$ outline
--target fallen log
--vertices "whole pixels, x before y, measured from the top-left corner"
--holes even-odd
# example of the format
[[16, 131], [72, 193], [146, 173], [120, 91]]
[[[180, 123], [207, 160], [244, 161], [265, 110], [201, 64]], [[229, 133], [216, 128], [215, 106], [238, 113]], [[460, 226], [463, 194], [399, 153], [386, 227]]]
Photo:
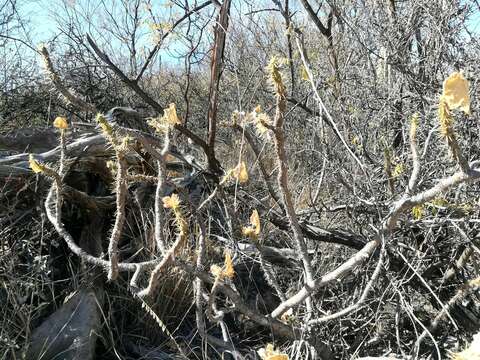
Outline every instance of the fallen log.
[[[86, 154], [96, 154], [100, 155], [106, 153], [105, 138], [101, 135], [92, 135], [94, 136], [81, 137], [75, 140], [71, 143], [67, 145], [67, 151], [70, 157], [74, 157]], [[0, 158], [0, 166], [4, 166], [8, 165], [18, 167], [25, 169], [29, 169], [29, 162], [28, 164], [29, 153], [23, 153], [21, 154], [13, 155]], [[48, 151], [36, 155], [37, 159], [43, 162], [56, 162], [60, 157], [60, 145]]]
[[76, 293], [66, 301], [64, 305], [51, 315], [37, 328], [33, 332], [29, 346], [23, 358], [30, 359], [36, 359], [51, 360], [55, 359], [74, 360], [93, 360], [95, 357], [95, 346], [97, 334], [100, 327], [100, 314], [98, 295], [92, 289], [82, 289]]
[[22, 153], [27, 152], [44, 152], [49, 150], [56, 146], [58, 142], [58, 135], [55, 128], [48, 128], [44, 129], [34, 128], [23, 128], [25, 129], [20, 129], [5, 135], [0, 135], [0, 150], [5, 150], [9, 152], [18, 152]]

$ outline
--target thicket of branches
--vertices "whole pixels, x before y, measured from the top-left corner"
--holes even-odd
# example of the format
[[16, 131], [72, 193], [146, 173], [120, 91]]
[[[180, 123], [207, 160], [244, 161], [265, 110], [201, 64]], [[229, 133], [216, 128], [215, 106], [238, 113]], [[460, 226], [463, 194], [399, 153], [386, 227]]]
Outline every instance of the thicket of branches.
[[4, 56], [2, 61], [0, 111], [1, 234], [0, 256], [1, 300], [0, 352], [4, 359], [160, 359], [181, 358], [344, 359], [357, 358], [428, 359], [480, 357], [479, 339], [471, 340], [480, 331], [478, 196], [480, 174], [477, 113], [480, 4], [475, 1], [269, 1], [170, 1], [159, 4], [145, 0], [51, 2], [58, 28], [50, 41], [38, 45], [22, 1], [0, 1], [0, 39]]

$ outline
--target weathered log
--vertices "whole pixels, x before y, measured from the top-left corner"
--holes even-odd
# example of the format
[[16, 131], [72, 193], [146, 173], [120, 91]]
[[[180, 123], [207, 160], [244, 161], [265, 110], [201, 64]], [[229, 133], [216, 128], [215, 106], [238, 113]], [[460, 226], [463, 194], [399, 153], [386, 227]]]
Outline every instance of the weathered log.
[[22, 153], [27, 152], [44, 152], [49, 150], [56, 146], [58, 142], [58, 136], [57, 131], [53, 128], [40, 129], [36, 128], [26, 128], [24, 129], [20, 129], [5, 135], [0, 136], [0, 150], [6, 150], [10, 152], [18, 152]]
[[74, 360], [92, 360], [96, 357], [94, 353], [95, 349], [96, 335], [100, 327], [101, 314], [98, 307], [97, 296], [93, 290], [82, 289], [73, 295], [66, 303], [43, 322], [39, 327], [34, 330], [31, 338], [30, 345], [25, 355], [25, 359], [36, 359], [51, 360], [55, 359]]
[[[96, 154], [100, 155], [106, 153], [105, 138], [101, 135], [94, 135], [92, 136], [82, 137], [75, 140], [71, 143], [67, 145], [67, 152], [70, 157], [75, 157], [84, 154]], [[8, 156], [0, 159], [0, 166], [9, 165], [14, 165], [21, 168], [28, 169], [29, 165], [28, 162], [29, 152], [16, 155]], [[37, 159], [43, 162], [54, 162], [58, 160], [60, 156], [60, 147], [58, 146], [48, 151], [36, 155]]]

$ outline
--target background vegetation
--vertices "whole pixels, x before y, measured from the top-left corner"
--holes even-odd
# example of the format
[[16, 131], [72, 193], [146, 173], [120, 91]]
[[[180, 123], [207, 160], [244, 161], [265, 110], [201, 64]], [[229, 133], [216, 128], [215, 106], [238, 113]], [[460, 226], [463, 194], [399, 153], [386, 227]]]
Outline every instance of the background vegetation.
[[370, 357], [404, 359], [476, 358], [480, 352], [460, 353], [480, 330], [479, 273], [479, 118], [480, 4], [476, 1], [225, 0], [221, 1], [70, 0], [41, 2], [22, 0], [0, 0], [0, 176], [1, 180], [0, 223], [0, 354], [2, 359], [169, 359], [174, 358], [353, 359]]

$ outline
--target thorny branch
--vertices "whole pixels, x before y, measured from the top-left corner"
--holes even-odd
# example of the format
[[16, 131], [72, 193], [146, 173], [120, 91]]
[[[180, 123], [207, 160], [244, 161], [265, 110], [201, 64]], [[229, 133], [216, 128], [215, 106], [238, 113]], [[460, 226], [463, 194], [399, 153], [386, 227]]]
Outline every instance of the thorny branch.
[[[468, 163], [453, 133], [448, 134], [447, 142], [461, 170], [440, 180], [430, 187], [419, 191], [418, 179], [421, 170], [416, 138], [418, 119], [412, 118], [410, 126], [410, 148], [413, 166], [405, 192], [390, 205], [390, 211], [373, 237], [367, 242], [357, 239], [334, 240], [335, 242], [348, 245], [360, 250], [335, 269], [316, 278], [305, 237], [316, 235], [309, 224], [301, 221], [295, 207], [290, 186], [286, 140], [284, 125], [287, 104], [286, 89], [276, 62], [272, 61], [270, 70], [276, 97], [275, 118], [269, 128], [273, 133], [278, 172], [277, 184], [280, 196], [275, 191], [261, 162], [259, 167], [271, 197], [278, 203], [282, 202], [282, 207], [288, 223], [274, 212], [261, 214], [284, 230], [292, 232], [305, 277], [301, 289], [291, 296], [284, 294], [274, 276], [267, 268], [259, 246], [261, 268], [264, 272], [268, 282], [275, 290], [281, 301], [277, 307], [267, 315], [262, 314], [244, 300], [235, 287], [203, 270], [206, 263], [206, 240], [208, 235], [203, 222], [203, 214], [199, 212], [222, 191], [218, 185], [193, 216], [199, 228], [197, 239], [197, 257], [194, 265], [180, 256], [187, 243], [187, 223], [182, 223], [177, 216], [176, 240], [169, 248], [163, 232], [165, 225], [163, 215], [162, 198], [168, 179], [166, 172], [166, 157], [171, 151], [168, 130], [162, 143], [156, 136], [112, 124], [112, 131], [119, 136], [130, 136], [141, 143], [146, 151], [156, 159], [157, 176], [128, 177], [124, 157], [129, 147], [118, 140], [114, 145], [117, 164], [116, 185], [116, 216], [108, 247], [109, 261], [90, 255], [78, 246], [62, 222], [62, 203], [69, 189], [63, 182], [66, 151], [70, 149], [65, 143], [64, 132], [61, 137], [59, 174], [45, 166], [44, 174], [54, 179], [45, 202], [46, 213], [48, 218], [71, 251], [87, 263], [104, 268], [110, 280], [115, 280], [121, 272], [134, 272], [131, 282], [132, 288], [138, 290], [137, 280], [142, 272], [151, 271], [148, 286], [135, 294], [142, 296], [153, 295], [161, 281], [161, 274], [168, 267], [178, 267], [192, 277], [195, 291], [196, 321], [201, 337], [225, 348], [229, 346], [223, 311], [218, 309], [215, 298], [220, 294], [232, 301], [232, 309], [243, 314], [259, 325], [272, 328], [274, 334], [284, 338], [297, 339], [303, 336], [302, 330], [284, 323], [278, 319], [289, 310], [306, 303], [308, 325], [317, 325], [343, 317], [362, 308], [381, 273], [389, 243], [402, 217], [413, 208], [434, 199], [440, 194], [465, 183], [477, 182], [480, 178], [480, 170], [475, 163]], [[128, 180], [134, 179], [156, 181], [154, 212], [155, 241], [159, 257], [152, 260], [134, 263], [120, 262], [118, 244], [123, 232]], [[216, 115], [218, 103], [218, 90], [230, 3], [228, 0], [222, 4], [216, 30], [210, 87], [210, 101], [208, 115], [209, 134], [206, 142], [180, 124], [173, 126], [200, 146], [207, 156], [210, 169], [219, 174], [220, 164], [215, 157]], [[313, 295], [326, 286], [344, 278], [370, 259], [376, 259], [376, 264], [372, 274], [355, 303], [333, 313], [311, 320]], [[313, 92], [325, 118], [348, 153], [366, 174], [366, 167], [348, 144], [324, 105], [316, 86], [311, 69], [303, 50], [303, 45], [297, 36], [297, 46]], [[157, 111], [162, 113], [163, 107], [140, 88], [137, 82], [143, 73], [142, 69], [137, 80], [131, 80], [102, 52], [91, 38], [87, 37], [88, 41], [96, 54], [133, 90]], [[94, 112], [95, 108], [74, 96], [62, 83], [52, 64], [46, 49], [42, 48], [47, 70], [57, 90], [74, 105], [85, 111]], [[429, 329], [434, 330], [452, 306], [479, 287], [478, 278], [466, 283], [438, 314]], [[329, 16], [325, 27], [306, 1], [301, 1], [323, 35], [331, 39], [333, 8]], [[218, 323], [222, 330], [223, 341], [212, 337], [208, 334], [204, 311], [206, 306], [211, 321]], [[236, 125], [236, 131], [242, 131], [258, 159], [259, 153], [252, 134]], [[322, 358], [329, 359], [334, 356], [322, 342], [318, 348]], [[415, 347], [416, 352], [428, 332], [428, 328], [418, 337]], [[204, 301], [205, 285], [213, 285], [206, 305]], [[459, 266], [470, 256], [471, 249], [467, 249]], [[191, 11], [197, 11], [211, 2], [207, 2]], [[84, 195], [73, 193], [86, 201]]]

